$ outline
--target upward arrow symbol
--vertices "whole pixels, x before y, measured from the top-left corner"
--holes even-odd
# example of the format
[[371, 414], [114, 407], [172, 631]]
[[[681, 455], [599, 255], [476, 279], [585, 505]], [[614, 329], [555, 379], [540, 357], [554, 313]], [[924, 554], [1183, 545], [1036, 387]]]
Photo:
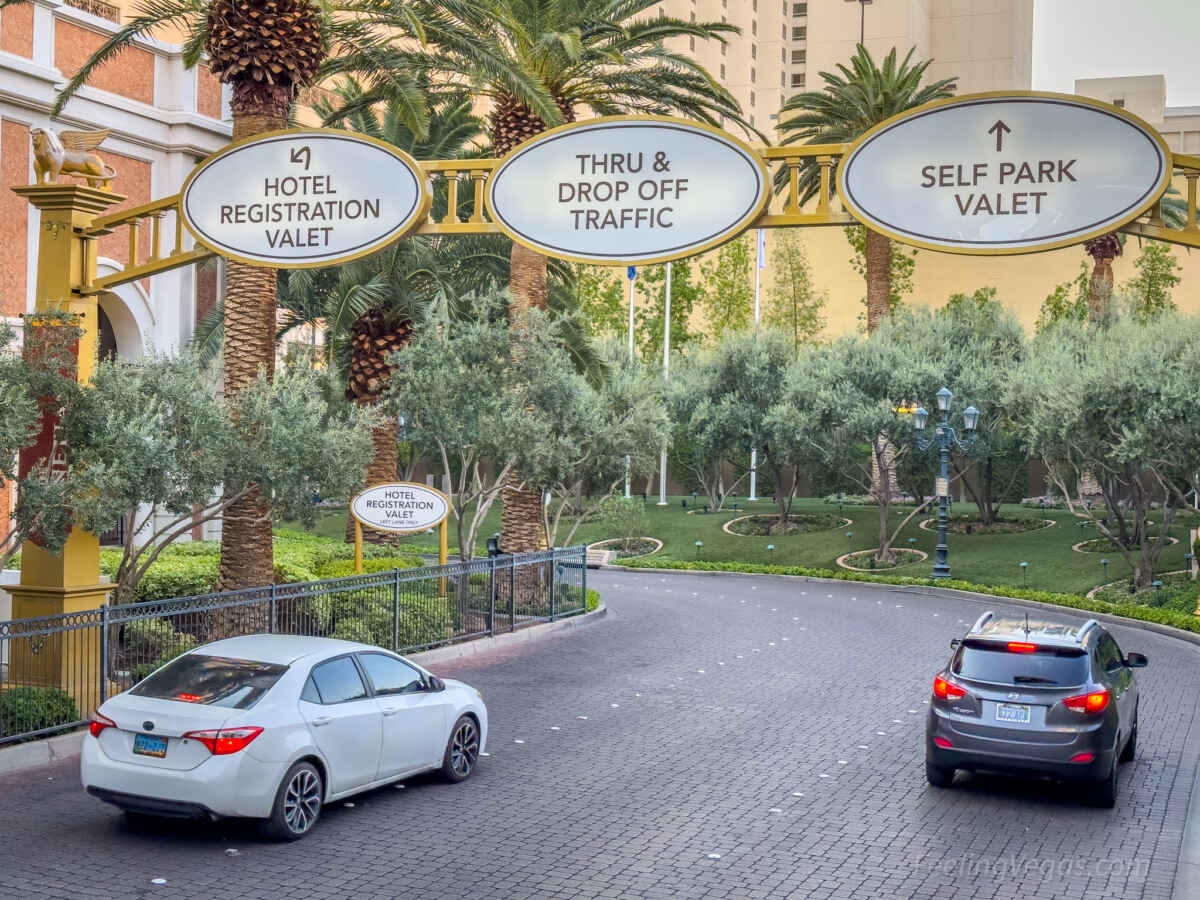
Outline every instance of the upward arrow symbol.
[[1005, 133], [1011, 133], [1011, 128], [1001, 120], [997, 120], [995, 124], [988, 130], [989, 134], [995, 133], [996, 137], [996, 151], [998, 152], [1002, 150], [1003, 137]]

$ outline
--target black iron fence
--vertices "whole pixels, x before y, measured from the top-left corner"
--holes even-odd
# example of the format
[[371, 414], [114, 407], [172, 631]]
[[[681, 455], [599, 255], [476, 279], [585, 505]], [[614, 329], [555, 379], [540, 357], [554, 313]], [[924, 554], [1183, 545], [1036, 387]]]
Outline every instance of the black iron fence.
[[0, 622], [0, 745], [54, 733], [84, 724], [103, 700], [126, 689], [174, 657], [201, 644], [226, 637], [265, 632], [338, 638], [381, 646], [400, 652], [413, 652], [510, 631], [586, 611], [586, 551], [582, 546], [302, 583], [294, 583], [190, 597], [102, 607], [73, 613]]

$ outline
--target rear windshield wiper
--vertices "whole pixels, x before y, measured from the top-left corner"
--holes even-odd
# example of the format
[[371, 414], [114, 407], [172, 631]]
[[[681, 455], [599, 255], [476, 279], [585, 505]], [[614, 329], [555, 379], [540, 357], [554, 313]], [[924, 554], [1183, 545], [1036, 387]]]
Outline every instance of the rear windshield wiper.
[[1059, 684], [1054, 680], [1039, 676], [1025, 675], [1017, 675], [1013, 677], [1013, 683], [1038, 684]]

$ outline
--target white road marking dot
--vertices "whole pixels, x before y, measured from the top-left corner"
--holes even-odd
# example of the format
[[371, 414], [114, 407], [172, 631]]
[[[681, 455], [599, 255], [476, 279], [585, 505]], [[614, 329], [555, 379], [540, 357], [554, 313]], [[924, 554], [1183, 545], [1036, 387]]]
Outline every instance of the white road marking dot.
[[833, 597], [833, 595], [828, 593], [827, 598], [832, 599]]
[[721, 854], [717, 853], [709, 853], [708, 856], [709, 859], [717, 860], [721, 858]]
[[640, 692], [635, 692], [635, 697], [639, 697], [640, 699], [641, 695]]
[[933, 615], [934, 617], [938, 617], [939, 614], [938, 613], [934, 613]]
[[915, 714], [918, 713], [918, 710], [914, 709], [910, 709], [907, 711], [911, 714]]
[[737, 655], [736, 658], [739, 659], [744, 659], [744, 656], [742, 655]]
[[861, 749], [864, 750], [869, 749], [868, 745], [863, 745], [859, 744], [861, 745], [857, 745], [857, 749]]
[[903, 608], [903, 605], [901, 604], [896, 604], [896, 608]]
[[877, 601], [877, 605], [882, 605], [882, 601]]
[[776, 646], [776, 643], [774, 642], [768, 642], [768, 646]]
[[806, 596], [807, 591], [801, 591], [801, 596]]
[[770, 808], [768, 811], [771, 813], [782, 813], [783, 810], [780, 808]]
[[848, 763], [848, 761], [843, 759], [841, 759], [837, 761], [839, 765], [844, 765]]
[[705, 674], [705, 670], [703, 669], [698, 669], [697, 672], [699, 674]]
[[786, 637], [783, 637], [781, 641], [788, 642], [790, 641], [790, 638]]
[[795, 791], [790, 794], [794, 797], [802, 797], [805, 795], [801, 792]]
[[923, 703], [927, 705], [931, 702], [927, 699], [922, 701], [924, 702]]
[[579, 720], [583, 720], [587, 721], [588, 717], [584, 715], [578, 715], [576, 718]]
[[793, 621], [799, 621], [799, 617], [793, 617]]
[[550, 725], [549, 730], [554, 731], [559, 731], [561, 730], [559, 726], [551, 726]]
[[524, 740], [520, 739], [514, 739], [514, 743], [517, 744], [524, 744], [525, 742]]
[[894, 719], [893, 718], [892, 723], [897, 724], [901, 724], [903, 720], [898, 719]]
[[857, 599], [857, 597], [856, 596], [852, 596], [852, 601], [856, 601]]
[[807, 630], [806, 627], [802, 627], [798, 630], [802, 631], [806, 631]]
[[757, 588], [757, 586], [752, 586], [751, 590], [756, 590]]
[[619, 708], [619, 704], [615, 703], [610, 703], [610, 708]]
[[726, 662], [720, 661], [718, 663], [719, 666], [724, 666]]
[[167, 880], [163, 878], [155, 878], [151, 879], [150, 883], [156, 885], [163, 885], [167, 884]]
[[820, 778], [827, 778], [831, 777], [827, 774], [825, 773], [821, 773], [817, 776]]
[[777, 608], [771, 608], [770, 611], [777, 611]]
[[876, 734], [881, 736], [885, 736], [887, 732], [881, 731], [877, 731]]
[[227, 848], [224, 852], [225, 855], [231, 857], [236, 857], [241, 855], [240, 849], [232, 848]]

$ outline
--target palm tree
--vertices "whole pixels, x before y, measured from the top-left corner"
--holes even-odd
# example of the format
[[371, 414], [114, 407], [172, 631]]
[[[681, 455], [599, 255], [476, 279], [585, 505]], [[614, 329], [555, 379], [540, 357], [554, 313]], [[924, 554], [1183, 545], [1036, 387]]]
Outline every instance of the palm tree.
[[[393, 65], [429, 74], [434, 82], [469, 86], [473, 94], [489, 101], [488, 129], [494, 154], [503, 155], [522, 142], [560, 124], [572, 122], [582, 110], [601, 115], [633, 112], [683, 115], [711, 124], [743, 121], [737, 101], [691, 56], [667, 48], [666, 42], [679, 39], [720, 40], [739, 29], [724, 23], [687, 21], [657, 12], [658, 0], [416, 0], [404, 6], [423, 23], [425, 46], [392, 46]], [[547, 307], [547, 259], [513, 242], [510, 253], [510, 323], [518, 329], [530, 309]], [[519, 489], [519, 478], [504, 492], [502, 534], [505, 551], [518, 552], [545, 546], [540, 494]], [[376, 101], [370, 89], [356, 100], [359, 107]]]
[[[163, 34], [182, 34], [184, 64], [194, 66], [206, 56], [213, 74], [232, 87], [231, 108], [234, 140], [285, 127], [298, 90], [323, 79], [333, 70], [358, 73], [375, 96], [391, 99], [408, 114], [412, 127], [422, 132], [427, 121], [424, 97], [411, 73], [378, 65], [378, 57], [393, 40], [420, 35], [420, 23], [411, 14], [386, 16], [387, 29], [378, 27], [379, 9], [391, 9], [390, 0], [350, 0], [335, 7], [316, 0], [140, 0], [130, 21], [113, 33], [72, 78], [57, 98], [52, 114], [56, 116], [95, 70], [139, 39]], [[224, 389], [227, 397], [237, 394], [262, 372], [273, 375], [276, 272], [227, 260], [223, 332]], [[229, 507], [223, 518], [220, 588], [233, 589], [270, 584], [274, 578], [270, 510], [256, 492]], [[339, 61], [344, 57], [354, 58], [350, 67]]]
[[[956, 77], [921, 85], [924, 74], [932, 59], [911, 64], [914, 47], [899, 64], [895, 47], [888, 53], [880, 68], [863, 44], [859, 44], [849, 66], [838, 64], [838, 73], [821, 72], [825, 90], [795, 94], [781, 107], [779, 128], [784, 144], [803, 143], [809, 144], [850, 143], [876, 125], [898, 114], [931, 101], [952, 96], [956, 86]], [[867, 286], [867, 330], [871, 334], [890, 313], [892, 243], [889, 239], [867, 227], [866, 232], [865, 261]], [[800, 174], [801, 203], [807, 202], [819, 190], [820, 174], [815, 160], [809, 160]]]

